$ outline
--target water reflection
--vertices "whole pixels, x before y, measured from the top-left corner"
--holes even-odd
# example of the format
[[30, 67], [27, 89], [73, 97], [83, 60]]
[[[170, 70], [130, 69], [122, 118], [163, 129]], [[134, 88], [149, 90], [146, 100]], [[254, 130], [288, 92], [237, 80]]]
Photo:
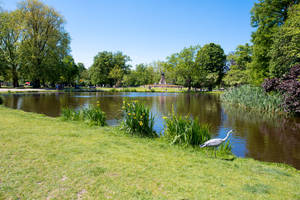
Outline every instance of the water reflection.
[[214, 137], [224, 137], [228, 129], [233, 129], [234, 133], [231, 138], [231, 142], [233, 146], [232, 150], [235, 155], [243, 157], [251, 157], [260, 160], [267, 161], [288, 163], [300, 169], [300, 118], [290, 118], [267, 115], [257, 112], [246, 112], [235, 107], [231, 107], [221, 104], [218, 95], [198, 94], [154, 93], [116, 93], [100, 92], [98, 93], [56, 93], [10, 94], [5, 96], [5, 106], [26, 111], [41, 113], [54, 117], [59, 116], [62, 108], [67, 106], [71, 108], [79, 109], [81, 107], [86, 107], [91, 104], [96, 105], [97, 101], [101, 101], [100, 106], [107, 116], [109, 125], [116, 125], [122, 117], [121, 109], [123, 100], [139, 100], [151, 108], [151, 112], [156, 116], [155, 129], [158, 133], [162, 132], [164, 123], [162, 116], [166, 116], [170, 114], [173, 108], [175, 112], [181, 115], [188, 115], [193, 118], [197, 117], [201, 123], [209, 123]]

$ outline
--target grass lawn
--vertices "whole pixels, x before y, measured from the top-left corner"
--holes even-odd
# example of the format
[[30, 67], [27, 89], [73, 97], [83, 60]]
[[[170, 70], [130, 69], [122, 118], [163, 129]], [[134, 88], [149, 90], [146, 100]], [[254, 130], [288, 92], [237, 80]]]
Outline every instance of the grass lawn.
[[98, 128], [89, 126], [83, 123], [65, 122], [58, 118], [52, 118], [37, 114], [0, 107], [0, 199], [300, 199], [300, 172], [294, 168], [279, 164], [264, 163], [250, 159], [242, 159], [238, 158], [232, 161], [225, 160], [220, 157], [216, 158], [211, 157], [201, 150], [186, 149], [176, 146], [171, 146], [159, 139], [150, 139], [134, 137], [120, 133], [117, 128], [111, 127]]

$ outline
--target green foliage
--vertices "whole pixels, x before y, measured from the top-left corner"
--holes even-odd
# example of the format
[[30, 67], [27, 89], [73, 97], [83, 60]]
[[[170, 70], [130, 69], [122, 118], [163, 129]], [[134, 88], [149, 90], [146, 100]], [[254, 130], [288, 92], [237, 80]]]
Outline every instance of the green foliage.
[[283, 96], [279, 93], [274, 93], [270, 94], [263, 91], [264, 90], [260, 87], [256, 87], [248, 85], [244, 85], [242, 86], [230, 89], [224, 92], [221, 96], [221, 100], [224, 102], [239, 106], [244, 107], [248, 109], [253, 109], [271, 112], [283, 113], [283, 109], [282, 105], [283, 101]]
[[87, 108], [76, 110], [68, 108], [64, 108], [62, 111], [62, 117], [64, 120], [79, 121], [83, 121], [89, 124], [90, 125], [101, 126], [105, 126], [106, 124], [106, 117], [105, 113], [101, 110], [100, 106], [97, 102], [97, 106], [90, 106]]
[[69, 84], [69, 85], [73, 85], [77, 76], [79, 76], [80, 71], [79, 70], [78, 66], [75, 64], [74, 59], [70, 56], [66, 56], [62, 61], [62, 67], [61, 69], [62, 71], [60, 79], [61, 79], [62, 83]]
[[185, 146], [191, 145], [193, 146], [197, 146], [201, 144], [210, 139], [210, 136], [209, 129], [208, 125], [200, 125], [197, 119], [193, 120], [189, 119], [186, 115], [185, 117], [175, 115], [173, 110], [171, 117], [170, 115], [169, 117], [164, 117], [165, 119], [164, 138], [172, 144], [179, 144]]
[[291, 67], [299, 63], [300, 63], [300, 28], [299, 30], [300, 24], [300, 3], [290, 8], [288, 12], [288, 17], [285, 23], [281, 26], [279, 30], [274, 36], [274, 42], [270, 49], [269, 54], [271, 58], [270, 65], [270, 77], [276, 77], [280, 78], [281, 77], [288, 72]]
[[122, 107], [124, 114], [124, 120], [122, 123], [122, 129], [126, 131], [127, 133], [136, 134], [143, 136], [152, 137], [157, 137], [157, 135], [153, 129], [154, 123], [154, 118], [150, 112], [149, 108], [146, 108], [143, 104], [136, 101], [132, 102], [128, 102], [124, 101], [123, 103], [123, 107]]
[[195, 82], [195, 74], [197, 73], [198, 69], [195, 61], [197, 53], [200, 49], [200, 45], [195, 45], [197, 46], [191, 46], [188, 48], [184, 48], [181, 52], [173, 54], [169, 57], [167, 59], [167, 63], [169, 63], [165, 66], [169, 71], [173, 71], [176, 75], [176, 82], [177, 84], [186, 86], [190, 89], [193, 85]]
[[18, 65], [20, 64], [18, 59], [21, 42], [20, 42], [22, 34], [22, 19], [19, 11], [15, 11], [11, 12], [6, 12], [0, 13], [0, 73], [8, 78], [12, 80], [14, 88], [19, 86], [18, 79], [19, 81], [19, 74]]
[[226, 66], [225, 61], [226, 63], [226, 55], [224, 54], [224, 50], [220, 47], [222, 46], [212, 43], [204, 45], [200, 50], [199, 50], [197, 55], [196, 62], [199, 67], [198, 76], [198, 82], [202, 85], [209, 88], [211, 91], [212, 87], [216, 86], [220, 84], [225, 72]]
[[94, 58], [94, 62], [90, 69], [91, 82], [95, 85], [98, 84], [108, 84], [111, 86], [115, 85], [119, 80], [120, 82], [123, 77], [123, 75], [127, 73], [129, 69], [129, 65], [126, 63], [130, 61], [130, 57], [120, 52], [112, 53], [114, 52], [102, 51], [104, 52], [99, 52]]
[[158, 82], [158, 76], [159, 72], [152, 66], [151, 65], [139, 64], [140, 65], [136, 65], [136, 69], [134, 70], [130, 70], [129, 73], [124, 76], [123, 81], [124, 86], [138, 86], [150, 84], [154, 84], [154, 83]]
[[[251, 23], [253, 27], [257, 28], [256, 32], [253, 32], [252, 36], [253, 48], [253, 61], [251, 64], [251, 75], [252, 83], [259, 85], [262, 83], [265, 78], [269, 76], [269, 70], [271, 57], [269, 53], [271, 47], [274, 43], [274, 35], [279, 31], [279, 27], [284, 24], [288, 16], [288, 9], [294, 4], [299, 3], [299, 0], [260, 0], [259, 2], [254, 4], [254, 6], [251, 11]], [[278, 46], [274, 48], [279, 48]]]
[[70, 50], [69, 48], [70, 38], [64, 29], [64, 21], [62, 16], [52, 8], [37, 0], [24, 0], [19, 5], [19, 10], [24, 28], [22, 30], [22, 39], [19, 56], [21, 63], [21, 70], [24, 77], [28, 79], [33, 83], [33, 87], [40, 87], [41, 81], [45, 81], [47, 79], [56, 80], [59, 75], [59, 71], [58, 67], [64, 57], [69, 54]]
[[251, 57], [252, 55], [252, 47], [247, 43], [244, 45], [240, 45], [236, 48], [235, 52], [232, 53], [227, 56], [227, 59], [230, 65], [230, 69], [229, 70], [226, 74], [223, 80], [224, 80], [225, 84], [231, 86], [235, 86], [249, 83], [249, 71], [248, 67], [252, 59]]
[[229, 140], [227, 140], [227, 141], [223, 143], [218, 147], [218, 151], [225, 154], [232, 154], [232, 147]]
[[106, 124], [106, 116], [104, 112], [100, 109], [100, 105], [99, 104], [96, 106], [91, 106], [88, 108], [82, 110], [84, 118], [87, 123], [91, 125], [101, 126], [105, 126]]

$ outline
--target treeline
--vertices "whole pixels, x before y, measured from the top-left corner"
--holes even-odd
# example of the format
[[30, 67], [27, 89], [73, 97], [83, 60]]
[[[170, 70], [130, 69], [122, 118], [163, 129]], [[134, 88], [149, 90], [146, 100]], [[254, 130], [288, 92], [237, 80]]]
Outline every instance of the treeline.
[[14, 87], [18, 87], [20, 80], [24, 81], [30, 81], [33, 87], [40, 87], [41, 84], [54, 86], [56, 83], [73, 84], [79, 76], [85, 69], [82, 64], [75, 64], [74, 60], [70, 54], [70, 37], [64, 28], [64, 20], [62, 16], [52, 8], [44, 4], [37, 0], [27, 0], [19, 2], [17, 9], [11, 12], [3, 11], [0, 14], [0, 81], [8, 81], [12, 82]]
[[224, 82], [229, 85], [239, 85], [244, 84], [261, 85], [265, 78], [280, 78], [287, 74], [292, 67], [300, 63], [300, 7], [299, 0], [261, 0], [257, 3], [255, 3], [251, 11], [251, 26], [257, 29], [252, 34], [252, 46], [247, 45], [239, 46], [237, 47], [236, 51], [228, 55], [228, 59], [230, 63], [230, 70], [225, 77]]
[[165, 72], [167, 83], [182, 85], [189, 88], [194, 87], [206, 87], [210, 89], [220, 85], [227, 68], [226, 63], [226, 56], [221, 46], [213, 43], [202, 46], [192, 46], [184, 49], [178, 53], [175, 53], [168, 57], [167, 57], [166, 61], [159, 61], [148, 64], [138, 64], [134, 70], [126, 63], [130, 60], [129, 56], [124, 55], [120, 52], [115, 53], [103, 51], [94, 57], [94, 62], [89, 71], [91, 84], [98, 85], [135, 86], [158, 83], [161, 76], [161, 72]]
[[299, 0], [261, 0], [252, 7], [251, 14], [251, 25], [257, 29], [252, 34], [252, 44], [239, 45], [234, 51], [226, 55], [220, 45], [212, 43], [207, 44], [201, 47], [197, 45], [184, 48], [179, 52], [168, 56], [165, 61], [159, 61], [148, 64], [139, 64], [134, 69], [129, 63], [131, 58], [121, 52], [102, 51], [97, 54], [91, 67], [87, 70], [82, 63], [75, 63], [70, 53], [70, 36], [64, 29], [64, 19], [58, 12], [37, 0], [25, 0], [19, 3], [18, 9], [11, 12], [2, 11], [0, 15], [0, 81], [7, 81], [12, 82], [14, 87], [18, 86], [19, 82], [30, 81], [34, 87], [47, 86], [53, 86], [58, 83], [72, 85], [125, 86], [136, 86], [159, 83], [161, 71], [165, 73], [167, 83], [181, 85], [189, 88], [206, 88], [210, 90], [215, 87], [234, 86], [246, 84], [260, 85], [264, 79], [274, 77], [281, 78], [293, 66], [300, 63], [300, 11]]

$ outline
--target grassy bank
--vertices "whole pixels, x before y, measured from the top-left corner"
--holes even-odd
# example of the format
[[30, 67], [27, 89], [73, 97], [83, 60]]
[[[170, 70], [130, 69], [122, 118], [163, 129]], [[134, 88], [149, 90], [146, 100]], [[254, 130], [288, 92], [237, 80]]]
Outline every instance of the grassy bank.
[[60, 119], [46, 117], [42, 115], [0, 107], [0, 199], [300, 199], [300, 172], [286, 165], [265, 163], [249, 159], [236, 159], [232, 161], [210, 157], [203, 151], [169, 145], [159, 139], [151, 139], [135, 137], [120, 133], [117, 128], [109, 127], [91, 127], [81, 122], [65, 122]]

